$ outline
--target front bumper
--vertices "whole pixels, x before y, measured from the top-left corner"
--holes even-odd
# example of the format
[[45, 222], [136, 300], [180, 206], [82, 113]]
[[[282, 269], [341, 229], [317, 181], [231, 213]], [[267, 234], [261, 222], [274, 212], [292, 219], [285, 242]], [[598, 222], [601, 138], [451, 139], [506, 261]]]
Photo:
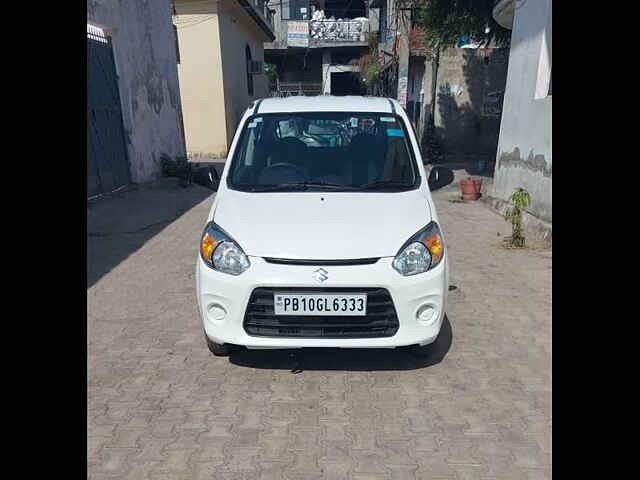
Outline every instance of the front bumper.
[[[345, 266], [323, 266], [329, 273], [329, 278], [320, 285], [311, 275], [319, 266], [271, 264], [259, 257], [250, 257], [251, 267], [239, 277], [222, 273], [207, 267], [198, 255], [196, 275], [198, 306], [206, 335], [216, 343], [227, 343], [254, 348], [291, 348], [314, 347], [363, 348], [389, 348], [416, 344], [425, 345], [433, 342], [438, 335], [446, 309], [448, 282], [447, 255], [435, 269], [418, 275], [403, 277], [392, 268], [392, 257], [381, 258], [376, 264]], [[370, 338], [307, 338], [263, 337], [251, 336], [245, 332], [243, 325], [245, 310], [253, 290], [259, 287], [339, 287], [386, 288], [393, 300], [399, 323], [398, 331], [392, 337]], [[420, 322], [417, 317], [418, 309], [428, 304], [436, 308], [436, 314], [427, 322]], [[209, 313], [209, 307], [214, 304], [222, 306], [226, 312], [226, 316], [219, 320]]]

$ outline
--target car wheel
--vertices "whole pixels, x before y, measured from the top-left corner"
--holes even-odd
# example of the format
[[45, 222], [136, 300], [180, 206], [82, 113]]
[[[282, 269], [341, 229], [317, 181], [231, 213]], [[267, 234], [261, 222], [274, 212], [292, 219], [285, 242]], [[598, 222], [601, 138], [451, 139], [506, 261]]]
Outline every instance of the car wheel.
[[209, 349], [214, 356], [218, 356], [222, 357], [227, 356], [232, 352], [233, 348], [232, 344], [219, 344], [212, 341], [205, 335], [206, 341], [207, 341], [207, 345]]

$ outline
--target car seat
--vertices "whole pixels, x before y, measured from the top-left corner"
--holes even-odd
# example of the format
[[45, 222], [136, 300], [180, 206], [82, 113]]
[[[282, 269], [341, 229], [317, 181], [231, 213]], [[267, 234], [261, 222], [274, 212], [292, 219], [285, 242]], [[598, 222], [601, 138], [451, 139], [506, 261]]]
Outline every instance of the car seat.
[[[272, 184], [303, 181], [308, 180], [307, 153], [307, 146], [300, 140], [293, 137], [287, 137], [278, 141], [274, 144], [265, 169], [263, 169], [259, 176], [259, 184]], [[303, 175], [285, 167], [274, 169], [268, 167], [282, 163], [288, 163], [297, 167]]]
[[351, 141], [349, 148], [350, 152], [351, 185], [363, 185], [371, 182], [380, 179], [383, 173], [386, 144], [374, 135], [362, 133], [354, 136]]
[[302, 170], [308, 175], [308, 158], [307, 147], [304, 142], [294, 137], [287, 137], [276, 142], [273, 147], [271, 158], [269, 164], [272, 165], [276, 163], [290, 163], [296, 166]]

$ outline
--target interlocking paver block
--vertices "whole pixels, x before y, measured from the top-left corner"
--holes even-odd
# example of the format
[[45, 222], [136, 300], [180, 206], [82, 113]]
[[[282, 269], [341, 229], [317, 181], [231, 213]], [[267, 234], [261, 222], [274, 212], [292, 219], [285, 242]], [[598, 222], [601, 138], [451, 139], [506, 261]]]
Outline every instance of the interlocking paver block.
[[[434, 364], [423, 363], [405, 352], [349, 350], [314, 352], [255, 351], [244, 357], [249, 364], [211, 356], [206, 347], [195, 302], [194, 264], [197, 253], [197, 243], [212, 197], [197, 186], [157, 193], [152, 190], [128, 193], [113, 201], [123, 203], [118, 215], [139, 214], [140, 197], [165, 194], [174, 203], [184, 205], [183, 212], [154, 233], [112, 234], [88, 237], [90, 271], [96, 271], [105, 251], [122, 260], [104, 269], [88, 288], [88, 467], [90, 479], [140, 480], [333, 478], [349, 480], [407, 478], [423, 480], [539, 480], [551, 478], [551, 321], [551, 252], [531, 250], [504, 250], [498, 245], [510, 226], [479, 203], [451, 203], [451, 192], [439, 191], [434, 194], [451, 261], [448, 323], [451, 337], [444, 342], [446, 355]], [[166, 201], [158, 201], [158, 208], [169, 209]]]

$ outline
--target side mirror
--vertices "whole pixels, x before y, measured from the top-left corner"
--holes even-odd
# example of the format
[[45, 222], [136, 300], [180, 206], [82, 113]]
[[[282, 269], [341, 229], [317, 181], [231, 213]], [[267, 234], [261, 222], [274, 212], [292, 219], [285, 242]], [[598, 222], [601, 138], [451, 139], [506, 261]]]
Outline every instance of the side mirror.
[[193, 175], [193, 181], [198, 184], [211, 189], [215, 191], [218, 187], [220, 178], [218, 173], [216, 169], [212, 166], [206, 166], [204, 167], [200, 167], [196, 169]]
[[428, 184], [430, 191], [433, 191], [444, 187], [452, 183], [454, 179], [454, 174], [452, 170], [445, 167], [437, 166], [433, 167], [429, 175]]

